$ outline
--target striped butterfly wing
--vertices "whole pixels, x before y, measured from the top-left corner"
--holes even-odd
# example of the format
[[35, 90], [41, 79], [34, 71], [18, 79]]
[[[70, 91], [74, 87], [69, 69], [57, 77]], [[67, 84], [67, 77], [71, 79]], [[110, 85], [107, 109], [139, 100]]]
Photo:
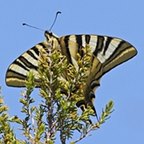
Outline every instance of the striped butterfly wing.
[[73, 58], [76, 59], [76, 54], [77, 52], [81, 54], [82, 56], [81, 49], [81, 48], [87, 46], [85, 45], [89, 45], [91, 47], [92, 51], [92, 64], [90, 78], [91, 85], [94, 80], [99, 81], [100, 78], [106, 73], [115, 67], [128, 60], [136, 55], [137, 53], [136, 49], [129, 43], [128, 42], [121, 39], [112, 37], [95, 35], [70, 35], [62, 37], [61, 36], [60, 40], [62, 51], [68, 58], [71, 63], [73, 60]]
[[95, 116], [98, 118], [96, 110], [93, 104], [93, 100], [95, 97], [95, 89], [100, 85], [99, 82], [101, 77], [106, 73], [115, 67], [135, 56], [137, 53], [136, 49], [129, 43], [121, 39], [112, 37], [105, 36], [91, 35], [69, 35], [60, 38], [60, 42], [62, 51], [62, 53], [66, 55], [69, 61], [69, 62], [74, 63], [74, 60], [76, 60], [76, 53], [80, 53], [81, 57], [83, 54], [81, 49], [87, 45], [89, 45], [92, 50], [92, 56], [91, 67], [89, 71], [89, 75], [87, 79], [86, 85], [83, 89], [84, 91], [84, 95], [85, 99], [78, 102], [77, 101], [77, 106], [81, 108], [82, 110], [89, 105], [94, 111]]
[[32, 71], [35, 76], [35, 81], [37, 85], [38, 88], [39, 79], [38, 76], [38, 71], [37, 73], [38, 67], [39, 51], [41, 50], [45, 50], [46, 46], [47, 46], [47, 42], [45, 41], [43, 42], [42, 42], [33, 47], [27, 51], [25, 52], [14, 61], [13, 62], [9, 67], [6, 74], [6, 83], [8, 86], [17, 87], [25, 87], [25, 81], [27, 77], [28, 72], [31, 71]]

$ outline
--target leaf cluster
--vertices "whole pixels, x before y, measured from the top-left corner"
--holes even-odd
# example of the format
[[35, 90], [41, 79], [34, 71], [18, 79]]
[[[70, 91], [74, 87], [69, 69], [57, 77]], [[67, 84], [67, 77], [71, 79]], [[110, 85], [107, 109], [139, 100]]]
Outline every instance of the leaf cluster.
[[[84, 98], [83, 92], [89, 73], [91, 53], [89, 45], [82, 49], [83, 56], [77, 55], [77, 59], [73, 65], [68, 62], [66, 56], [62, 55], [60, 51], [52, 48], [48, 46], [46, 50], [40, 51], [40, 56], [38, 64], [38, 75], [36, 76], [31, 72], [28, 75], [26, 82], [26, 88], [20, 101], [22, 105], [21, 111], [24, 115], [24, 118], [20, 118], [19, 116], [14, 116], [10, 118], [7, 113], [7, 107], [1, 101], [0, 106], [0, 132], [1, 138], [0, 142], [11, 143], [24, 143], [39, 144], [43, 143], [50, 144], [54, 144], [55, 142], [57, 133], [59, 133], [59, 137], [62, 144], [66, 144], [66, 140], [70, 140], [72, 144], [74, 144], [80, 141], [84, 138], [88, 136], [90, 132], [99, 128], [111, 114], [113, 106], [113, 102], [111, 101], [107, 104], [101, 115], [99, 119], [96, 123], [90, 123], [89, 120], [90, 116], [92, 113], [91, 108], [88, 107], [84, 112], [80, 112], [76, 106], [77, 101], [85, 99]], [[17, 139], [9, 123], [16, 123], [21, 126], [21, 130], [26, 140]], [[36, 86], [40, 87], [40, 92], [41, 100], [38, 106], [35, 103], [35, 99], [30, 96]], [[76, 140], [72, 140], [75, 132], [79, 133], [79, 138]], [[40, 78], [37, 80], [35, 80], [35, 76], [36, 77]]]

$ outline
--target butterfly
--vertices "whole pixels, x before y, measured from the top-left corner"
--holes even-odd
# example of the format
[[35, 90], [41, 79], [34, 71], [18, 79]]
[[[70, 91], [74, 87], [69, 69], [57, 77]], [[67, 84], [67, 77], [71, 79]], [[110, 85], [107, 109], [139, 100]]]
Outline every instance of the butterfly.
[[26, 51], [10, 64], [6, 73], [6, 83], [8, 86], [17, 87], [25, 87], [25, 81], [27, 77], [27, 73], [32, 70], [35, 75], [35, 81], [39, 81], [37, 75], [39, 55], [41, 50], [46, 50], [48, 44], [49, 45], [50, 45], [54, 48], [56, 48], [60, 50], [63, 55], [65, 55], [69, 63], [74, 64], [77, 59], [77, 53], [79, 53], [79, 55], [83, 56], [82, 49], [89, 45], [91, 49], [92, 53], [91, 54], [91, 66], [89, 70], [89, 74], [86, 86], [84, 89], [84, 94], [85, 100], [77, 102], [77, 106], [80, 107], [84, 104], [85, 105], [91, 105], [95, 112], [96, 115], [96, 113], [95, 109], [93, 105], [93, 98], [95, 98], [95, 91], [100, 85], [100, 80], [103, 75], [108, 72], [112, 69], [130, 59], [136, 55], [137, 51], [133, 45], [132, 45], [128, 42], [122, 39], [114, 37], [97, 35], [89, 34], [68, 35], [60, 37], [59, 37], [52, 33], [45, 30], [45, 34], [46, 40], [37, 44], [33, 47]]

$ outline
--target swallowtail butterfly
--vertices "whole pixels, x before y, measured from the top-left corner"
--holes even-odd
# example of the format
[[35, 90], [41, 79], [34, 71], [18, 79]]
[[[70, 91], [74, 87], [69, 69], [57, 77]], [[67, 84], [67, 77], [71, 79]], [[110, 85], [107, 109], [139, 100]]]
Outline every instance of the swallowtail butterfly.
[[[46, 31], [45, 30], [45, 34], [46, 40], [40, 43], [39, 43], [27, 51], [25, 52], [14, 61], [9, 67], [6, 73], [6, 83], [8, 86], [17, 87], [23, 87], [25, 86], [25, 82], [27, 75], [27, 74], [31, 69], [36, 75], [38, 67], [39, 52], [41, 49], [45, 50], [48, 44], [51, 44], [53, 48], [54, 47], [60, 49], [61, 53], [66, 56], [69, 62], [73, 63], [76, 58], [77, 53], [80, 53], [81, 49], [89, 45], [92, 50], [92, 55], [91, 53], [92, 60], [92, 64], [90, 69], [91, 73], [90, 72], [88, 87], [86, 88], [86, 92], [85, 97], [91, 97], [87, 99], [91, 99], [94, 98], [94, 92], [96, 87], [100, 85], [99, 82], [101, 77], [106, 73], [115, 67], [128, 60], [135, 56], [137, 53], [136, 49], [128, 42], [119, 38], [112, 37], [106, 36], [84, 34], [80, 35], [68, 35], [60, 37], [57, 36], [50, 32]], [[83, 103], [79, 101], [78, 106], [79, 106]], [[37, 76], [35, 79], [37, 80]]]

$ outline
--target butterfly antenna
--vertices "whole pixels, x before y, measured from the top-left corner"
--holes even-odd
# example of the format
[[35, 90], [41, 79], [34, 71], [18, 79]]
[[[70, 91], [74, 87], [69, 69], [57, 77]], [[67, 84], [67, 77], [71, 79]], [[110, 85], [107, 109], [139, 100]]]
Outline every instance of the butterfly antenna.
[[57, 19], [58, 14], [61, 14], [61, 11], [57, 11], [55, 18], [49, 30], [50, 32], [53, 27]]
[[32, 28], [37, 29], [41, 31], [46, 31], [42, 29], [28, 24], [26, 23], [22, 23], [23, 26], [27, 26]]

